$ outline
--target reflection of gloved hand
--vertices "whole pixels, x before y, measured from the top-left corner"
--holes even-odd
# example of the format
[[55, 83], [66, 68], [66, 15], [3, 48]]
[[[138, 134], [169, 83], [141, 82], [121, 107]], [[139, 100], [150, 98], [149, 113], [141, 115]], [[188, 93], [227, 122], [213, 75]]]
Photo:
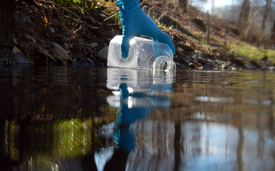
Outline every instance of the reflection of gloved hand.
[[137, 121], [137, 120], [144, 119], [147, 115], [150, 109], [149, 108], [149, 104], [148, 107], [140, 108], [129, 108], [128, 105], [127, 101], [124, 100], [128, 100], [129, 94], [128, 90], [127, 89], [127, 84], [122, 83], [119, 87], [120, 89], [120, 96], [121, 102], [120, 100], [119, 116], [117, 122], [117, 127], [114, 133], [114, 140], [118, 145], [119, 149], [129, 152], [135, 149], [135, 135], [134, 131], [130, 129], [130, 125]]
[[128, 57], [129, 47], [129, 42], [133, 37], [137, 35], [141, 35], [146, 36], [151, 38], [155, 41], [157, 41], [165, 43], [169, 45], [173, 52], [173, 55], [175, 55], [176, 51], [173, 43], [169, 35], [161, 31], [152, 19], [144, 13], [141, 9], [139, 4], [139, 0], [118, 0], [117, 3], [118, 7], [119, 5], [120, 13], [120, 17], [122, 29], [123, 38], [121, 46], [121, 54], [123, 58], [127, 58]]

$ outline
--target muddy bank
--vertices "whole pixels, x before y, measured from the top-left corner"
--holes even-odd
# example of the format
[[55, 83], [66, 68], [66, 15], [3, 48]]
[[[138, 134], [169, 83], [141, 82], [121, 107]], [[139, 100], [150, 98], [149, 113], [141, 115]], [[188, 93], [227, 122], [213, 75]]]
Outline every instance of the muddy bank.
[[[88, 4], [86, 8], [81, 9], [77, 6], [69, 7], [62, 6], [50, 1], [39, 1], [39, 3], [33, 4], [22, 2], [17, 3], [17, 12], [14, 17], [14, 38], [15, 46], [13, 50], [15, 55], [11, 58], [10, 63], [18, 65], [26, 64], [31, 65], [66, 65], [89, 66], [106, 66], [109, 41], [116, 35], [121, 34], [119, 19], [119, 12], [116, 4], [110, 2], [106, 3]], [[195, 33], [205, 34], [206, 30], [205, 21], [205, 14], [192, 7], [187, 8], [190, 10], [183, 16], [181, 10], [174, 4], [159, 4], [141, 3], [142, 9], [157, 22], [162, 30], [170, 35], [176, 47], [177, 52], [175, 56], [175, 61], [177, 64], [177, 68], [189, 69], [215, 69], [219, 70], [223, 69], [228, 70], [253, 69], [262, 70], [275, 70], [275, 65], [268, 58], [264, 57], [259, 61], [252, 61], [245, 57], [240, 57], [233, 54], [228, 51], [225, 40], [223, 45], [215, 40], [222, 36], [226, 40], [228, 36], [237, 37], [237, 30], [229, 23], [223, 24], [223, 28], [213, 25], [211, 26], [212, 42], [210, 45], [203, 43], [204, 37], [195, 36]], [[9, 63], [7, 59], [3, 58], [0, 63], [6, 64]]]

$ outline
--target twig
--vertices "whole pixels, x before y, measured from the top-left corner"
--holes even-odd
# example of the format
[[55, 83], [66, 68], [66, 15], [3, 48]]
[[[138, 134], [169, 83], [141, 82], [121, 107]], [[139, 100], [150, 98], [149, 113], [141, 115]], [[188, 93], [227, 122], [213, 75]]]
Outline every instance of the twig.
[[33, 57], [34, 57], [44, 62], [46, 62], [40, 58], [36, 55], [26, 48], [16, 43], [13, 44], [20, 49], [22, 52], [23, 50], [23, 52], [26, 57], [30, 55], [28, 55], [24, 52], [26, 51], [33, 55], [34, 56], [32, 57], [30, 58], [33, 60], [35, 59]]
[[119, 12], [115, 13], [112, 15], [103, 20], [103, 22], [104, 22], [110, 19], [114, 16], [118, 14], [118, 13]]
[[174, 9], [173, 8], [172, 13], [174, 13], [178, 6], [177, 4]]
[[101, 29], [98, 27], [94, 27], [90, 25], [79, 19], [78, 20], [70, 17], [66, 15], [63, 15], [59, 13], [57, 14], [60, 15], [62, 17], [66, 18], [66, 19], [74, 21], [74, 22], [83, 24], [89, 27], [90, 28], [95, 30], [96, 29]]
[[167, 13], [167, 11], [164, 12], [164, 13], [160, 15], [158, 19], [157, 18], [156, 22], [160, 22], [158, 21], [161, 20]]
[[80, 29], [82, 28], [80, 24], [79, 28], [72, 32], [74, 34], [80, 30], [82, 30]]
[[119, 26], [121, 24], [115, 23], [113, 24], [108, 24], [105, 26]]
[[[75, 19], [70, 17], [66, 15], [61, 15], [63, 14], [58, 13], [58, 15], [62, 16], [67, 19], [72, 20], [77, 23], [80, 23], [86, 25], [92, 29], [101, 29], [98, 27], [93, 27], [91, 26], [85, 22], [79, 19], [80, 18], [80, 17], [66, 8], [61, 6], [57, 4], [52, 1], [48, 1], [42, 0], [40, 1], [43, 2], [53, 4], [56, 6], [57, 6], [62, 9], [67, 11], [69, 13], [78, 18], [78, 19]], [[80, 10], [78, 8], [74, 8], [76, 9]]]
[[74, 16], [78, 18], [79, 16], [67, 9], [68, 8], [63, 7], [52, 1], [50, 1], [40, 0], [40, 2], [48, 3], [51, 4], [55, 4], [53, 5], [57, 6], [62, 9], [66, 11]]

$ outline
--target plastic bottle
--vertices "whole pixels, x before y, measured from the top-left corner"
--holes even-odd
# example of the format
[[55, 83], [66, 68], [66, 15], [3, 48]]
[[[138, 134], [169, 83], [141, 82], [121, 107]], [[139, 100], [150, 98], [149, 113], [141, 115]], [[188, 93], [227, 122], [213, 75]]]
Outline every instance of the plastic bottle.
[[110, 41], [108, 53], [108, 60], [107, 65], [111, 67], [119, 67], [139, 69], [143, 69], [164, 70], [175, 70], [176, 68], [175, 62], [173, 60], [173, 54], [171, 48], [167, 44], [150, 40], [145, 38], [135, 37], [130, 41], [129, 55], [126, 59], [121, 56], [121, 49], [122, 35], [117, 35]]

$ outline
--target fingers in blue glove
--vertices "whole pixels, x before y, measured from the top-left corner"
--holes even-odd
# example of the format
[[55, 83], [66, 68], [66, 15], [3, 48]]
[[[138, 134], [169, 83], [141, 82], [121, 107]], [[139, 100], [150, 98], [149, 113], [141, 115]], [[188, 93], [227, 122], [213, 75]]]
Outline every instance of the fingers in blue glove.
[[168, 45], [171, 49], [173, 53], [174, 56], [176, 53], [175, 47], [170, 37], [167, 33], [165, 33], [160, 30], [159, 31], [151, 32], [150, 36], [151, 35], [152, 37], [151, 38], [155, 41], [163, 42], [164, 43], [168, 44]]
[[127, 58], [129, 53], [129, 45], [130, 39], [127, 35], [127, 37], [124, 35], [122, 39], [121, 50], [121, 55], [123, 58]]
[[151, 38], [155, 41], [157, 41], [165, 43], [170, 47], [173, 53], [174, 56], [176, 52], [175, 47], [170, 37], [167, 33], [162, 32], [152, 19], [148, 16], [141, 10], [139, 17], [139, 20], [135, 21], [138, 26], [134, 27], [139, 29], [136, 30], [139, 35], [143, 35]]
[[[127, 58], [128, 57], [129, 49], [129, 43], [130, 39], [137, 35], [141, 35], [149, 37], [160, 42], [162, 42], [168, 44], [172, 50], [174, 56], [176, 52], [175, 47], [169, 35], [161, 31], [153, 20], [143, 12], [140, 8], [139, 4], [135, 2], [135, 0], [132, 1], [120, 1], [119, 3], [121, 15], [120, 16], [123, 35], [123, 40], [121, 46], [121, 54], [123, 58]], [[133, 5], [138, 7], [138, 8], [133, 7]]]

